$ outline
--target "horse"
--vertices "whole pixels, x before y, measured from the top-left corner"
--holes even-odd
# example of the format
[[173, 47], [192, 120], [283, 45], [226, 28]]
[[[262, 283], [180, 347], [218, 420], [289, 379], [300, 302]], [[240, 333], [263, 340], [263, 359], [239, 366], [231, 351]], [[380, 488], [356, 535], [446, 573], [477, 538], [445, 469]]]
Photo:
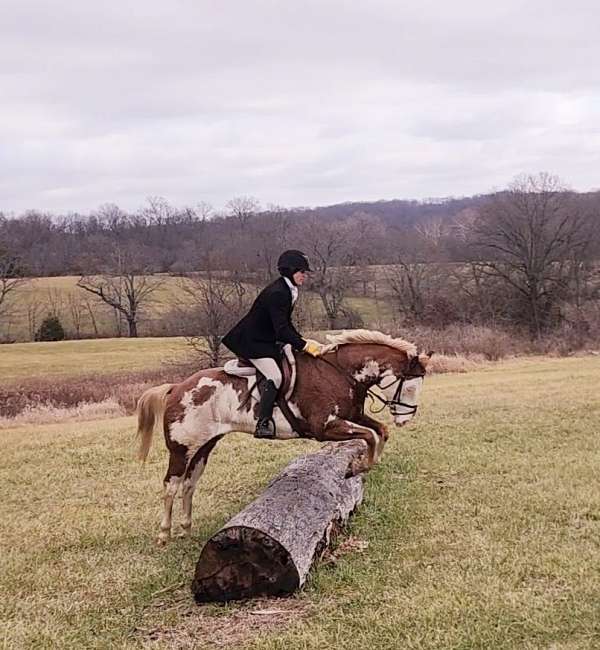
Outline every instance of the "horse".
[[[350, 468], [350, 474], [368, 471], [379, 459], [389, 435], [386, 425], [365, 414], [364, 403], [368, 395], [382, 403], [381, 410], [388, 406], [396, 426], [403, 426], [414, 417], [427, 366], [432, 353], [417, 353], [416, 345], [380, 332], [367, 330], [350, 330], [337, 335], [328, 335], [329, 343], [323, 347], [322, 355], [316, 358], [304, 353], [296, 353], [296, 382], [287, 403], [300, 430], [294, 430], [279, 408], [275, 408], [276, 440], [305, 437], [323, 441], [365, 440], [366, 452]], [[169, 462], [164, 481], [164, 509], [157, 542], [162, 545], [170, 539], [173, 502], [181, 487], [183, 515], [181, 526], [183, 536], [190, 536], [192, 521], [192, 499], [198, 481], [206, 466], [209, 455], [223, 436], [233, 431], [254, 433], [259, 395], [253, 388], [255, 377], [232, 376], [219, 367], [199, 371], [180, 383], [169, 383], [146, 390], [138, 400], [137, 409], [140, 461], [147, 458], [155, 425], [162, 421], [166, 445], [169, 451]], [[380, 388], [380, 395], [371, 391], [373, 387]]]

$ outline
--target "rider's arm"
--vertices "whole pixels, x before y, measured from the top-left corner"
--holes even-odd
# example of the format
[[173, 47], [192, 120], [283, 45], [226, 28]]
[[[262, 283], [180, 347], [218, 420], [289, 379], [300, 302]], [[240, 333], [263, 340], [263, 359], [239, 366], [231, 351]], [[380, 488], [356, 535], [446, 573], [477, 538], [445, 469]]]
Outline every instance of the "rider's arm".
[[290, 343], [295, 350], [300, 350], [304, 349], [306, 342], [297, 332], [291, 324], [288, 316], [289, 310], [289, 305], [284, 296], [277, 294], [273, 294], [269, 300], [267, 306], [274, 329], [277, 340], [286, 343]]

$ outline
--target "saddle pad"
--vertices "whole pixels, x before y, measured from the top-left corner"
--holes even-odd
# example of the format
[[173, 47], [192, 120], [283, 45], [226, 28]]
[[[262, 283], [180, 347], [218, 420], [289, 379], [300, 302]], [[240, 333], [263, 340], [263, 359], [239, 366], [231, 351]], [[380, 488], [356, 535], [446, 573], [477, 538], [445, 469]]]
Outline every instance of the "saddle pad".
[[227, 361], [224, 365], [224, 369], [225, 373], [232, 375], [241, 377], [245, 377], [254, 376], [256, 373], [256, 368], [251, 365], [246, 365], [242, 362], [238, 364], [238, 358]]

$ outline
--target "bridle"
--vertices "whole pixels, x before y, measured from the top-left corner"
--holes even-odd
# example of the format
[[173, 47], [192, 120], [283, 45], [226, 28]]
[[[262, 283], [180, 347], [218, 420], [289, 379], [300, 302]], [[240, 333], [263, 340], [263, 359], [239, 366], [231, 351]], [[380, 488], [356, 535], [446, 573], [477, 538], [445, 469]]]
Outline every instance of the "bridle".
[[[381, 413], [387, 406], [392, 416], [403, 415], [415, 415], [419, 405], [412, 405], [401, 401], [401, 394], [404, 383], [408, 380], [418, 378], [423, 378], [424, 374], [407, 373], [399, 376], [386, 386], [378, 386], [382, 390], [386, 390], [398, 382], [398, 385], [391, 400], [385, 399], [376, 393], [370, 388], [366, 389], [366, 393], [373, 401], [377, 400], [383, 404], [380, 409], [374, 411], [371, 407], [371, 412], [375, 414]], [[337, 370], [354, 389], [358, 389], [361, 385], [355, 378], [348, 374], [336, 363], [335, 364], [321, 356], [315, 358], [322, 361]], [[401, 407], [408, 410], [401, 413], [397, 411]], [[336, 359], [338, 350], [339, 349], [335, 349]]]
[[[378, 386], [382, 390], [386, 390], [398, 382], [398, 386], [391, 400], [385, 399], [370, 389], [366, 391], [373, 401], [378, 400], [383, 404], [379, 410], [374, 410], [371, 406], [371, 412], [375, 414], [381, 413], [387, 405], [392, 416], [405, 415], [415, 415], [419, 405], [412, 405], [401, 401], [401, 397], [403, 386], [406, 380], [418, 378], [423, 378], [423, 374], [404, 374], [394, 379], [391, 383], [386, 386]], [[398, 413], [399, 407], [401, 407], [408, 410]]]

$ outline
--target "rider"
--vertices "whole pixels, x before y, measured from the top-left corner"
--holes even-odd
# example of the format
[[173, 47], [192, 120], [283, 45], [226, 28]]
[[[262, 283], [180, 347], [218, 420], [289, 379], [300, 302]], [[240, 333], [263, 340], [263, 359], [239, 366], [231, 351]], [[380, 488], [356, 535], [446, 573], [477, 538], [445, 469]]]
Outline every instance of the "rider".
[[223, 344], [238, 356], [249, 360], [266, 379], [266, 384], [261, 396], [258, 420], [254, 436], [258, 438], [274, 438], [276, 433], [272, 415], [275, 401], [282, 382], [282, 373], [280, 368], [281, 354], [277, 342], [290, 343], [295, 350], [304, 351], [316, 357], [321, 354], [322, 346], [319, 342], [302, 338], [291, 322], [291, 314], [298, 295], [298, 287], [303, 284], [307, 273], [311, 271], [306, 255], [298, 250], [287, 250], [280, 255], [278, 262], [278, 269], [281, 277], [263, 289], [256, 299], [247, 315], [222, 338]]

